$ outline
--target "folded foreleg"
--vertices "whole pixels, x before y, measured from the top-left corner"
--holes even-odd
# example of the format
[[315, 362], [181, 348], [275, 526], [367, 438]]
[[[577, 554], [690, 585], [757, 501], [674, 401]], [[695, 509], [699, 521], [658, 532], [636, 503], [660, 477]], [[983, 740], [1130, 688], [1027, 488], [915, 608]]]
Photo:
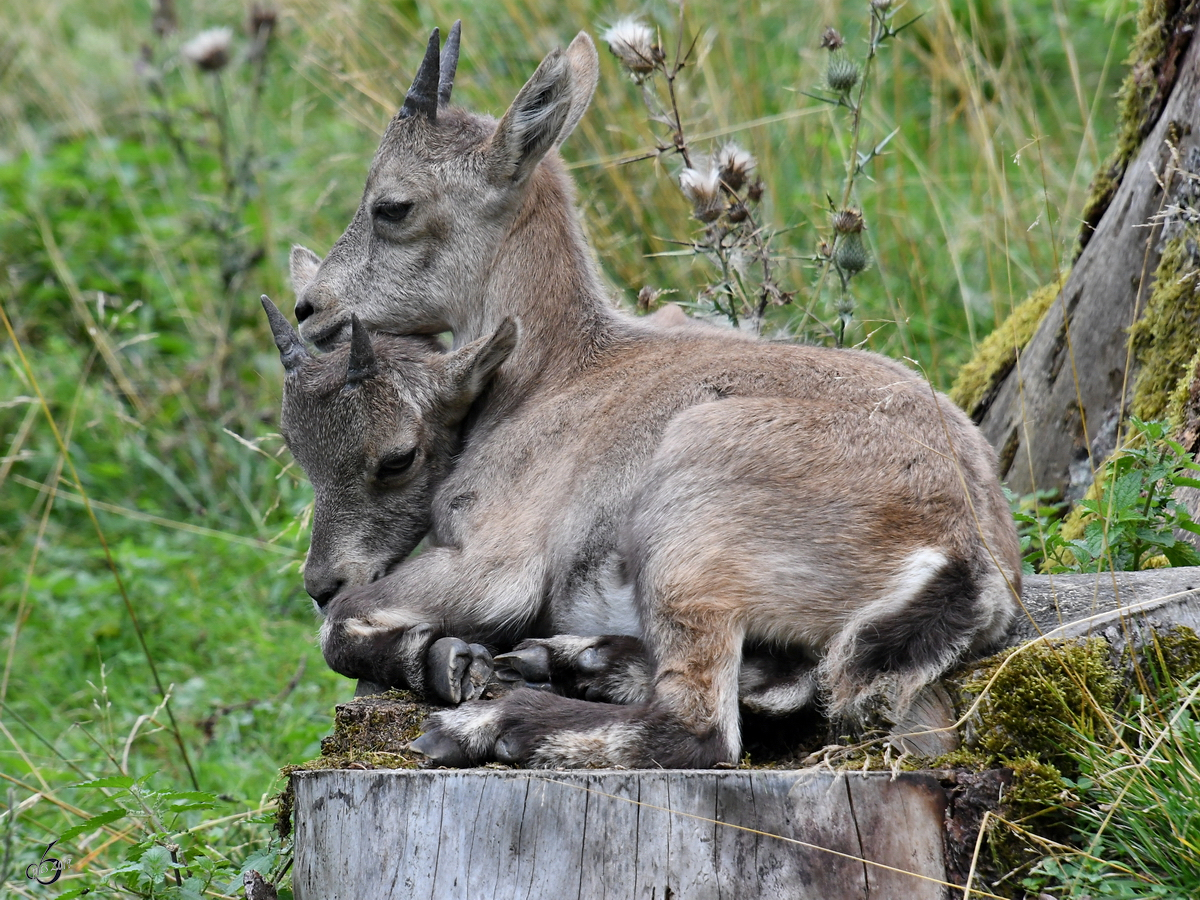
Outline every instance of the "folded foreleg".
[[492, 760], [535, 767], [703, 767], [737, 761], [740, 745], [737, 686], [741, 644], [740, 629], [730, 626], [698, 633], [688, 627], [667, 629], [655, 650], [657, 666], [650, 700], [633, 705], [598, 703], [529, 690], [518, 690], [496, 701], [473, 703], [429, 717], [427, 732], [412, 745], [440, 765], [472, 765]]

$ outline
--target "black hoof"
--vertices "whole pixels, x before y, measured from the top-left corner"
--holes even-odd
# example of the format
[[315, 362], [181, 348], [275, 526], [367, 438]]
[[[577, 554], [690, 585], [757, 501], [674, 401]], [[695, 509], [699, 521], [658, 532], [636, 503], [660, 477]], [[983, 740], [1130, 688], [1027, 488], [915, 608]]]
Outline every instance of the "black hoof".
[[607, 671], [610, 665], [609, 655], [594, 647], [588, 647], [578, 657], [577, 664], [580, 671], [586, 674], [593, 675], [601, 674]]
[[465, 767], [469, 765], [469, 760], [459, 744], [451, 738], [435, 729], [420, 736], [409, 744], [409, 749], [414, 752], [419, 753], [427, 757], [433, 765], [448, 767]]
[[481, 696], [491, 676], [493, 664], [490, 654], [481, 644], [469, 644], [457, 638], [448, 637], [437, 640], [430, 648], [428, 658], [429, 686], [436, 697], [444, 702], [455, 705]]
[[494, 663], [490, 653], [485, 647], [479, 644], [470, 644], [468, 648], [471, 655], [471, 660], [462, 683], [462, 701], [476, 700], [482, 696], [490, 681], [494, 670]]
[[504, 681], [547, 682], [551, 680], [551, 666], [550, 653], [546, 647], [537, 644], [495, 656], [497, 678]]

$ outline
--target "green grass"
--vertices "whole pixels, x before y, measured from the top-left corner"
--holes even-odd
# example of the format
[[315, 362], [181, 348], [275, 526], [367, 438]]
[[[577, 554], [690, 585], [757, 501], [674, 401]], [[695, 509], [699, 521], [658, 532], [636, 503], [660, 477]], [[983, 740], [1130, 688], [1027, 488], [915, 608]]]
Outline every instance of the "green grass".
[[[287, 305], [286, 256], [293, 241], [325, 253], [352, 214], [378, 134], [404, 95], [429, 27], [464, 18], [464, 52], [454, 98], [468, 107], [499, 113], [548, 49], [636, 12], [675, 40], [678, 16], [673, 4], [414, 2], [296, 0], [281, 13], [264, 76], [260, 115], [248, 105], [254, 73], [239, 57], [223, 74], [230, 146], [254, 162], [230, 187], [221, 163], [215, 83], [178, 56], [181, 43], [204, 27], [229, 24], [244, 55], [243, 5], [231, 0], [179, 0], [180, 33], [159, 40], [150, 29], [150, 4], [0, 1], [0, 299], [13, 331], [0, 333], [0, 798], [0, 883], [19, 896], [46, 896], [22, 874], [48, 840], [118, 801], [72, 783], [119, 774], [146, 776], [159, 791], [193, 789], [226, 796], [220, 810], [184, 810], [157, 824], [135, 814], [74, 836], [65, 849], [92, 881], [121, 861], [145, 859], [141, 842], [217, 815], [251, 817], [277, 787], [276, 769], [311, 756], [350, 684], [327, 671], [314, 644], [317, 624], [299, 578], [309, 494], [275, 436], [281, 371], [256, 299], [263, 291]], [[857, 187], [875, 265], [855, 281], [857, 311], [847, 339], [915, 362], [944, 387], [979, 339], [1033, 288], [1053, 279], [1071, 252], [1089, 177], [1108, 147], [1120, 66], [1131, 36], [1131, 3], [1048, 0], [931, 0], [908, 8], [923, 18], [880, 57], [865, 111], [865, 141], [901, 130]], [[781, 278], [801, 299], [773, 313], [771, 328], [795, 327], [816, 273], [804, 262], [828, 230], [826, 194], [840, 194], [847, 138], [844, 117], [805, 96], [822, 78], [821, 30], [833, 23], [858, 47], [867, 21], [864, 4], [764, 2], [748, 7], [707, 1], [688, 5], [685, 29], [698, 37], [696, 64], [682, 76], [681, 99], [687, 132], [702, 153], [733, 137], [755, 154], [766, 185], [765, 220], [780, 230]], [[693, 295], [711, 276], [696, 259], [658, 255], [693, 233], [674, 158], [620, 165], [661, 139], [647, 122], [637, 89], [602, 47], [602, 78], [594, 105], [564, 149], [578, 183], [584, 221], [615, 295], [629, 304], [644, 284]], [[265, 825], [238, 823], [204, 831], [236, 867], [267, 841]], [[151, 114], [163, 110], [145, 78], [147, 66], [161, 77], [170, 130]], [[141, 893], [161, 895], [166, 883], [133, 880]], [[172, 701], [163, 709], [150, 662]], [[832, 320], [828, 299], [817, 298], [816, 313]]]

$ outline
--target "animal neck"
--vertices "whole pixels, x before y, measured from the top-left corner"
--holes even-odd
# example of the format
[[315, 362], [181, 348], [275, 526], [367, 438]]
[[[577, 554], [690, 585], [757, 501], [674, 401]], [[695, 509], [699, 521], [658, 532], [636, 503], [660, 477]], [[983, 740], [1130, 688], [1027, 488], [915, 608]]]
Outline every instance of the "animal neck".
[[476, 318], [463, 335], [456, 334], [457, 342], [492, 333], [506, 317], [520, 320], [521, 334], [516, 350], [497, 375], [496, 393], [516, 399], [541, 380], [575, 372], [605, 343], [616, 314], [605, 295], [590, 250], [578, 222], [571, 182], [556, 154], [544, 160], [534, 174], [522, 206], [495, 257]]

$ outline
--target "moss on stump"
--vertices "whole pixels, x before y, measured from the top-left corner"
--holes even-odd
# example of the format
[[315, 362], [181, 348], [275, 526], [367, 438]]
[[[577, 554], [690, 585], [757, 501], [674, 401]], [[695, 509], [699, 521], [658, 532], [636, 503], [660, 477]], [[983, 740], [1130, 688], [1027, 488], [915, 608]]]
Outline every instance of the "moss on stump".
[[1061, 290], [1068, 273], [1063, 273], [1059, 278], [1033, 291], [1025, 300], [1015, 307], [1010, 315], [980, 343], [973, 357], [961, 368], [949, 394], [952, 400], [977, 421], [986, 409], [992, 395], [1014, 366], [1020, 352], [1032, 338], [1040, 322]]

